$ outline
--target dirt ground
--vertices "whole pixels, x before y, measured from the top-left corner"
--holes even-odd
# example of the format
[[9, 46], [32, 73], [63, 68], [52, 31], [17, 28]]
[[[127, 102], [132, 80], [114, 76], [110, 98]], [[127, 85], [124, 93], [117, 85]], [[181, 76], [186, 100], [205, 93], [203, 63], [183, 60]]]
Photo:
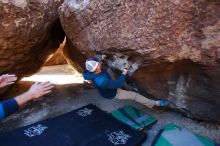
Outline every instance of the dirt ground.
[[[158, 122], [145, 130], [147, 133], [148, 137], [143, 146], [149, 146], [152, 142], [158, 131], [162, 128], [169, 122], [172, 122], [188, 129], [203, 136], [207, 137], [220, 143], [220, 125], [206, 122], [202, 121], [193, 120], [184, 116], [180, 113], [175, 112], [166, 110], [167, 111], [149, 109], [137, 103], [130, 101], [113, 101], [106, 99], [102, 98], [95, 89], [88, 85], [83, 83], [82, 77], [66, 65], [51, 67], [46, 67], [40, 72], [36, 75], [61, 75], [54, 78], [55, 87], [52, 93], [36, 101], [29, 103], [26, 107], [21, 109], [17, 112], [2, 121], [0, 125], [0, 133], [12, 130], [16, 128], [28, 125], [42, 120], [60, 115], [81, 107], [90, 103], [94, 104], [106, 112], [110, 112], [126, 105], [131, 105], [137, 108], [142, 110], [158, 119]], [[15, 93], [22, 92], [28, 88], [33, 82], [27, 81], [20, 81], [16, 88]], [[72, 81], [72, 83], [67, 79], [62, 79], [66, 75], [70, 75], [71, 78], [76, 77]], [[61, 78], [62, 83], [59, 84], [57, 78]], [[68, 85], [64, 83], [65, 80], [69, 81]], [[51, 80], [53, 79], [47, 76], [46, 79]]]

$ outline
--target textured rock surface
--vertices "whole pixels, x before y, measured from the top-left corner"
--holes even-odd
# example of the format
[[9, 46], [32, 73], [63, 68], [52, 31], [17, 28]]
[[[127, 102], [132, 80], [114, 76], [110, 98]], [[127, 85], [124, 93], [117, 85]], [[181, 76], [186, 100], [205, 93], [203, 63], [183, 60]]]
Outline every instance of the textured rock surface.
[[4, 0], [0, 0], [0, 73], [14, 73], [20, 77], [34, 73], [42, 66], [47, 57], [57, 49], [64, 38], [64, 34], [58, 18], [58, 13], [57, 9], [62, 4], [62, 0]]
[[86, 58], [84, 54], [83, 55], [81, 51], [74, 47], [68, 38], [66, 41], [66, 43], [63, 50], [64, 56], [65, 56], [68, 63], [69, 64], [76, 70], [80, 72], [84, 71], [83, 70], [83, 67], [85, 63]]
[[47, 66], [60, 65], [67, 64], [67, 62], [65, 58], [63, 53], [63, 49], [65, 44], [65, 42], [63, 42], [55, 53], [51, 54], [46, 61], [44, 65]]
[[[147, 92], [158, 98], [167, 98], [177, 104], [178, 108], [194, 117], [209, 120], [220, 121], [220, 68], [220, 1], [216, 0], [198, 0], [200, 1], [188, 0], [183, 1], [177, 0], [133, 0], [129, 1], [115, 0], [66, 0], [59, 9], [61, 23], [69, 41], [69, 46], [65, 49], [72, 53], [76, 52], [82, 56], [89, 56], [94, 53], [100, 53], [111, 54], [111, 62], [118, 60], [117, 54], [115, 58], [115, 53], [121, 53], [130, 57], [124, 59], [137, 64], [139, 68], [132, 77], [143, 91]], [[124, 66], [123, 59], [119, 59], [122, 61], [120, 66]]]

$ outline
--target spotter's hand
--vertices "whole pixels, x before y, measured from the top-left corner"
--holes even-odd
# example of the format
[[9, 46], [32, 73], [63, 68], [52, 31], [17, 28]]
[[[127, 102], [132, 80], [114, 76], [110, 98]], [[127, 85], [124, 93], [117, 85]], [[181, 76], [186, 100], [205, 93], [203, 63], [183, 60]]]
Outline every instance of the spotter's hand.
[[16, 75], [12, 74], [4, 74], [0, 76], [0, 88], [3, 87], [13, 84], [14, 84], [17, 79]]

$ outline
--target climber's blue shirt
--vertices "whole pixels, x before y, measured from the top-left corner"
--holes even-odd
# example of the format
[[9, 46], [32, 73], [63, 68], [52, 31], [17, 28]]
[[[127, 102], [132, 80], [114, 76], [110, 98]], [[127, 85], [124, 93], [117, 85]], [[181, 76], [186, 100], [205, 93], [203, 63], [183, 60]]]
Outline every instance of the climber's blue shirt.
[[0, 121], [4, 118], [8, 116], [18, 110], [19, 107], [15, 99], [11, 99], [4, 101], [0, 102]]
[[92, 73], [86, 70], [85, 70], [83, 74], [83, 76], [85, 80], [92, 80], [93, 84], [98, 90], [102, 97], [110, 99], [112, 99], [116, 96], [117, 90], [117, 88], [120, 88], [123, 84], [125, 80], [125, 75], [123, 74], [116, 80], [112, 80], [108, 73], [105, 71], [103, 71], [97, 74]]

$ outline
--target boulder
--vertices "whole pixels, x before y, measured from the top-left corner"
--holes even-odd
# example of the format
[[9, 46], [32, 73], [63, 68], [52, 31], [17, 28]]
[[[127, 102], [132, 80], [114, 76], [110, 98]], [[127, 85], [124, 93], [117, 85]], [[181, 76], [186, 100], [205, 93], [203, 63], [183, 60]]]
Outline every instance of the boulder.
[[60, 43], [64, 40], [64, 33], [60, 24], [58, 13], [58, 7], [62, 4], [63, 0], [4, 0], [0, 0], [0, 62], [0, 74], [5, 73], [14, 73], [20, 78], [24, 76], [32, 74], [36, 72], [41, 68], [45, 61], [51, 53], [55, 52], [59, 47]]
[[[147, 93], [158, 99], [167, 99], [175, 104], [177, 108], [185, 113], [189, 116], [200, 119], [216, 121], [220, 122], [220, 20], [220, 0], [201, 0], [197, 1], [191, 0], [129, 0], [124, 1], [120, 0], [66, 0], [59, 9], [60, 20], [68, 40], [68, 44], [65, 48], [66, 52], [70, 53], [69, 58], [73, 64], [78, 66], [78, 70], [82, 71], [84, 64], [85, 58], [94, 54], [105, 54], [108, 56], [106, 61], [108, 65], [114, 68], [122, 69], [127, 62], [133, 65], [130, 71], [130, 79], [135, 82], [143, 94]], [[80, 62], [77, 61], [76, 56], [81, 58]]]
[[63, 48], [65, 44], [65, 40], [59, 47], [57, 51], [49, 56], [44, 65], [44, 66], [48, 66], [61, 65], [67, 64], [66, 60], [63, 53]]

